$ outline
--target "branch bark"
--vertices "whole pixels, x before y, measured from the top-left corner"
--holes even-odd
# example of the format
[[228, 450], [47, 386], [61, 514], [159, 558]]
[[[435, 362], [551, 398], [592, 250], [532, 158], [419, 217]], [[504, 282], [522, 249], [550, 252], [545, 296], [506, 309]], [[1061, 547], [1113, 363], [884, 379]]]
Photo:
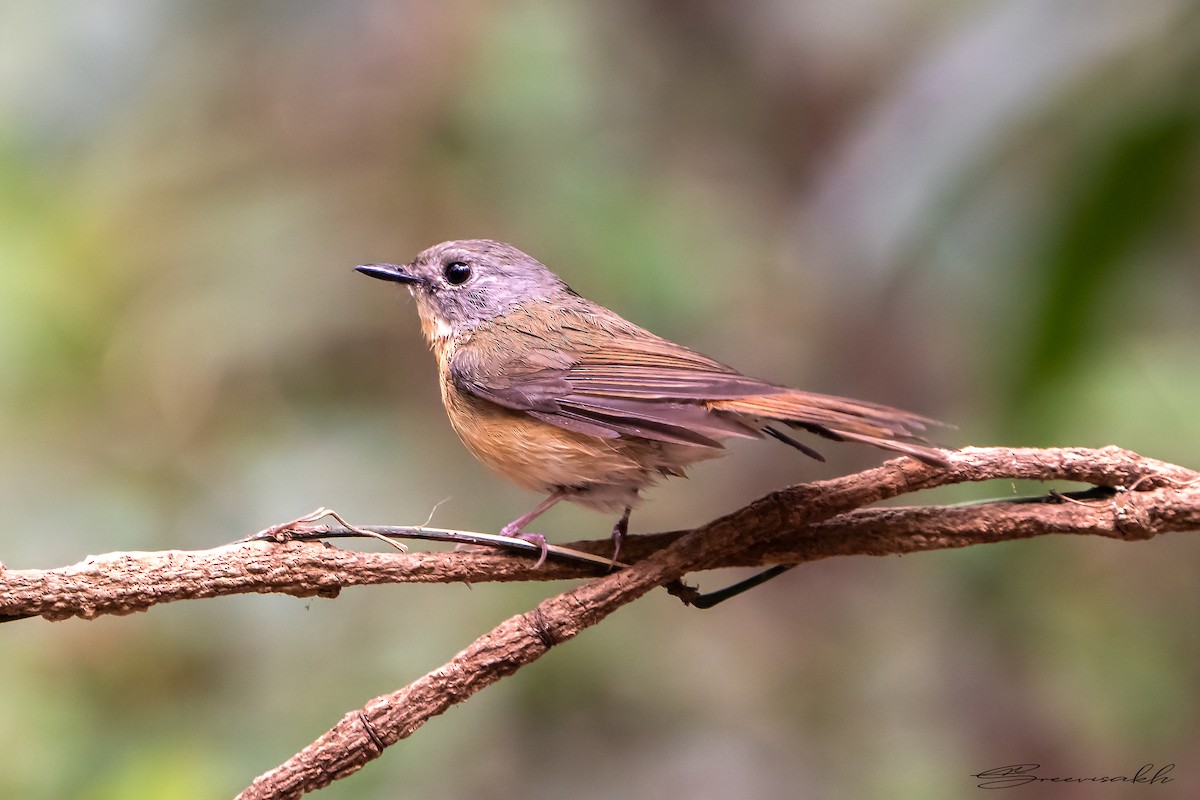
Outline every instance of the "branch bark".
[[[1056, 533], [1085, 534], [1139, 540], [1167, 532], [1200, 529], [1200, 473], [1114, 447], [1037, 449], [969, 448], [949, 454], [950, 468], [937, 468], [902, 458], [857, 474], [783, 489], [694, 530], [628, 537], [621, 556], [634, 562], [629, 568], [588, 581], [500, 624], [439, 668], [395, 692], [372, 699], [283, 764], [259, 777], [239, 797], [248, 799], [297, 797], [355, 772], [426, 721], [528, 663], [656, 587], [674, 584], [689, 572], [718, 567], [800, 563], [838, 555], [886, 555], [956, 547]], [[320, 544], [293, 542], [284, 544], [242, 543], [198, 552], [114, 553], [52, 570], [0, 570], [0, 616], [41, 615], [49, 620], [129, 613], [163, 602], [249, 592], [335, 597], [343, 587], [376, 583], [541, 580], [588, 576], [586, 566], [552, 562], [534, 570], [531, 559], [495, 553], [358, 553]], [[1050, 503], [996, 502], [969, 506], [864, 508], [868, 504], [936, 486], [997, 479], [1068, 480], [1116, 489], [1111, 496], [1097, 500]], [[612, 545], [607, 540], [573, 544], [573, 548], [602, 552]]]

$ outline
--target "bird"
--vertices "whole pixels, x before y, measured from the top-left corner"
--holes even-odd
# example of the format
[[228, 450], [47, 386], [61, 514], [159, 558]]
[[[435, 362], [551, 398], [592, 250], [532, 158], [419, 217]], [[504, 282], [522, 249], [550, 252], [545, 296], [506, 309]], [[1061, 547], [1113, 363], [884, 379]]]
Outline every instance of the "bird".
[[876, 403], [804, 391], [746, 375], [699, 352], [656, 335], [577, 293], [541, 262], [510, 244], [486, 239], [446, 241], [423, 250], [409, 264], [373, 263], [355, 267], [364, 275], [405, 286], [414, 299], [423, 334], [437, 361], [441, 398], [453, 429], [477, 460], [519, 486], [544, 495], [533, 508], [502, 527], [500, 534], [541, 544], [541, 561], [545, 561], [546, 537], [525, 530], [536, 518], [564, 499], [619, 517], [611, 529], [617, 552], [643, 490], [669, 477], [685, 477], [688, 465], [724, 454], [724, 440], [773, 438], [823, 462], [822, 454], [796, 436], [799, 431], [836, 441], [858, 442], [901, 453], [938, 467], [948, 464], [944, 452], [921, 437], [925, 429], [942, 424], [931, 418]]

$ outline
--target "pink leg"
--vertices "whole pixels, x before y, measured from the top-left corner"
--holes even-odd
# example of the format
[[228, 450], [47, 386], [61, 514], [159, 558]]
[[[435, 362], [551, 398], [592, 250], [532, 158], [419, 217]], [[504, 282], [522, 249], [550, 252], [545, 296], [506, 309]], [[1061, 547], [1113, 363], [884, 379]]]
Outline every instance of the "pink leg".
[[523, 528], [529, 523], [551, 508], [565, 497], [566, 493], [562, 490], [556, 490], [538, 503], [533, 509], [504, 526], [500, 531], [501, 535], [530, 541], [541, 545], [541, 553], [535, 567], [540, 567], [547, 557], [548, 549], [544, 535], [533, 533], [522, 533]]

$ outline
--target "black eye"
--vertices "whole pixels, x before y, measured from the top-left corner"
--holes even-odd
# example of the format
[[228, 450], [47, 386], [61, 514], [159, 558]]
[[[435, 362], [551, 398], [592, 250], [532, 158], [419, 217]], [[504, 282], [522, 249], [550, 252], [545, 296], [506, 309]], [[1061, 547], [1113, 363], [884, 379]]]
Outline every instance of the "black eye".
[[460, 261], [455, 261], [446, 265], [444, 269], [444, 276], [447, 282], [453, 285], [460, 285], [467, 281], [471, 275], [471, 268], [467, 263]]

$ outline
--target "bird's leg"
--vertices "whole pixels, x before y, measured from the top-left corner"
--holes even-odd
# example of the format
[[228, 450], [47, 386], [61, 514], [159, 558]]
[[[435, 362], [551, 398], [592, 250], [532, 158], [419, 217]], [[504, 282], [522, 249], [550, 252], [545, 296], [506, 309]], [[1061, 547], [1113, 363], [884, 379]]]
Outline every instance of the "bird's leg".
[[618, 521], [614, 524], [612, 531], [612, 537], [614, 544], [614, 550], [612, 560], [617, 562], [623, 540], [628, 531], [628, 527], [631, 511], [631, 506], [626, 506], [622, 515]]
[[500, 531], [501, 535], [518, 538], [526, 525], [547, 511], [565, 497], [565, 492], [560, 489], [554, 491], [540, 501], [533, 509], [504, 526]]
[[535, 533], [522, 533], [523, 527], [555, 505], [567, 495], [562, 489], [554, 491], [538, 503], [533, 509], [504, 526], [500, 531], [501, 535], [524, 540], [539, 544], [541, 548], [540, 556], [534, 568], [539, 567], [544, 563], [548, 553], [548, 549], [545, 536]]

